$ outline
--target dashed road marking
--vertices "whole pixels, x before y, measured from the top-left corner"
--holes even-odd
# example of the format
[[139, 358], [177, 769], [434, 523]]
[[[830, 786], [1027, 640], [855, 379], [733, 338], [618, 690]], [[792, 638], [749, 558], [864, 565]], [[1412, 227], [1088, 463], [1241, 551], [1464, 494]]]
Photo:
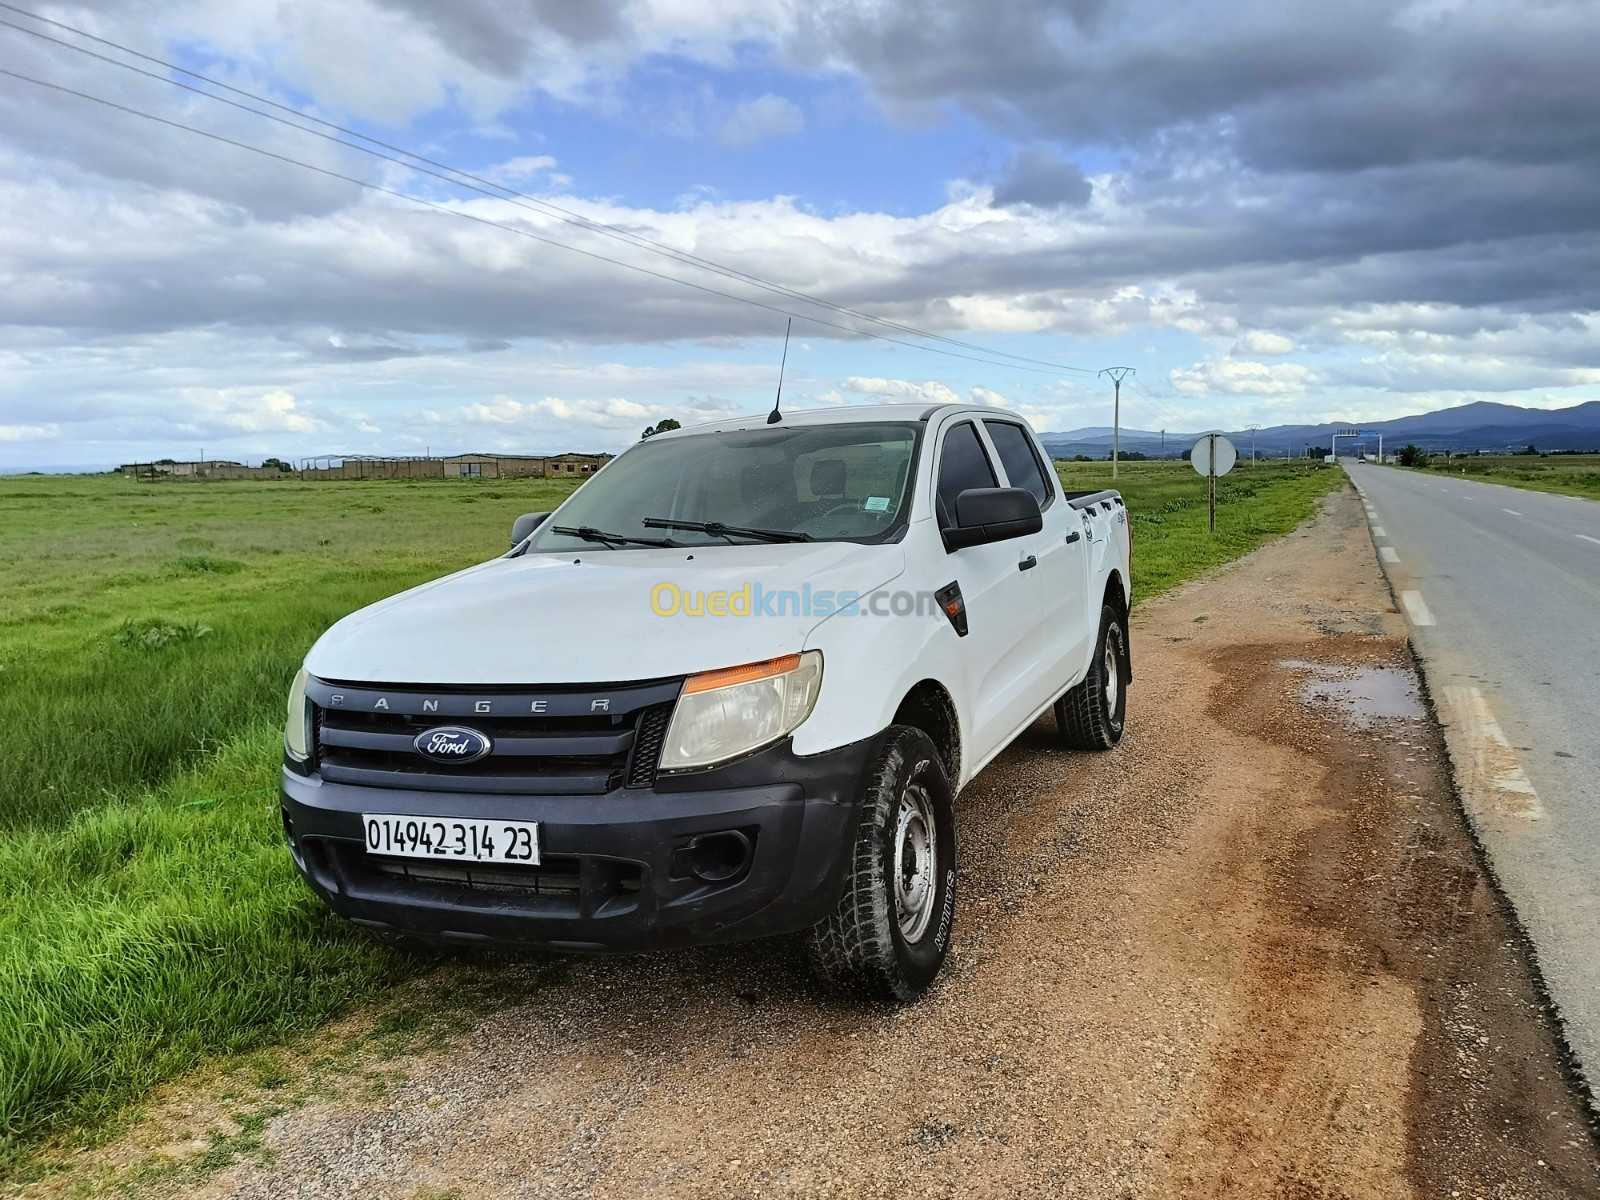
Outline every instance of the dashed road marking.
[[1380, 556], [1383, 562], [1391, 564], [1396, 564], [1400, 562], [1400, 558], [1396, 550], [1390, 546], [1384, 546], [1379, 548]]
[[1402, 591], [1402, 601], [1413, 623], [1420, 626], [1435, 626], [1435, 621], [1420, 592], [1415, 590]]
[[1577, 534], [1573, 536], [1595, 544], [1600, 545], [1600, 538], [1591, 537], [1590, 535]]
[[1374, 524], [1372, 527], [1372, 535], [1376, 537], [1387, 537], [1385, 529], [1381, 526]]
[[1519, 517], [1523, 515], [1520, 512], [1506, 508], [1502, 508], [1502, 511], [1510, 515]]
[[1533, 821], [1542, 819], [1545, 815], [1539, 796], [1521, 765], [1517, 754], [1499, 725], [1481, 691], [1475, 687], [1449, 687], [1444, 689], [1448, 707], [1457, 723], [1467, 752], [1462, 764], [1463, 791], [1466, 796], [1488, 806], [1493, 815], [1515, 817]]

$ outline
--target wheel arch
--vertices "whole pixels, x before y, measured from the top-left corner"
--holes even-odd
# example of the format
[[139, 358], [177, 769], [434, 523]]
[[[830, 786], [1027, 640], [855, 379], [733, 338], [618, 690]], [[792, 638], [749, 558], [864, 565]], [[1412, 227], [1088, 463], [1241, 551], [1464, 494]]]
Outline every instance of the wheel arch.
[[[1125, 629], [1127, 628], [1130, 612], [1129, 593], [1125, 582], [1120, 571], [1114, 569], [1110, 574], [1104, 590], [1102, 603], [1116, 611], [1122, 620]], [[1130, 639], [1124, 639], [1124, 659], [1125, 681], [1130, 684], [1133, 680]]]
[[892, 723], [910, 725], [923, 731], [935, 745], [952, 789], [959, 787], [962, 747], [960, 723], [954, 700], [949, 691], [936, 680], [926, 677], [911, 687], [897, 707]]

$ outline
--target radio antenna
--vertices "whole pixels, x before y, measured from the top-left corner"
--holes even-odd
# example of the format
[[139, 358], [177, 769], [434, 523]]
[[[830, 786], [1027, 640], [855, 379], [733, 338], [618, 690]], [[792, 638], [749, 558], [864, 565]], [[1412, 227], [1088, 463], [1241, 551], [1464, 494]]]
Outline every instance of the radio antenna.
[[792, 318], [789, 319], [787, 324], [779, 377], [775, 399], [774, 407], [767, 419], [768, 424], [778, 423], [783, 419], [780, 409], [781, 393], [790, 334], [792, 327]]

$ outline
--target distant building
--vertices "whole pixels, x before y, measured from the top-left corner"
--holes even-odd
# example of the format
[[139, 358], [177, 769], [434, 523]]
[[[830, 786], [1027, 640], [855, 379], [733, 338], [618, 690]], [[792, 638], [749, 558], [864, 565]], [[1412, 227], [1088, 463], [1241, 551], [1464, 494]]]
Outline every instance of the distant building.
[[195, 481], [292, 478], [292, 474], [285, 472], [276, 465], [253, 467], [229, 460], [181, 461], [168, 458], [149, 462], [122, 464], [117, 472], [142, 480], [166, 480]]
[[574, 476], [591, 474], [600, 469], [612, 456], [607, 454], [595, 455], [567, 453], [547, 459], [546, 476]]
[[463, 453], [444, 457], [326, 456], [306, 460], [299, 475], [303, 479], [314, 480], [417, 478], [520, 478], [579, 477], [592, 474], [613, 456], [606, 454], [565, 454], [554, 456], [532, 456], [480, 453]]
[[168, 458], [120, 465], [118, 472], [145, 481], [176, 480], [194, 481], [260, 479], [347, 480], [423, 478], [575, 478], [593, 474], [614, 456], [607, 454], [568, 453], [550, 456], [465, 453], [441, 457], [413, 456], [327, 455], [304, 459], [299, 470], [287, 470], [274, 459], [256, 468], [228, 460], [180, 461]]

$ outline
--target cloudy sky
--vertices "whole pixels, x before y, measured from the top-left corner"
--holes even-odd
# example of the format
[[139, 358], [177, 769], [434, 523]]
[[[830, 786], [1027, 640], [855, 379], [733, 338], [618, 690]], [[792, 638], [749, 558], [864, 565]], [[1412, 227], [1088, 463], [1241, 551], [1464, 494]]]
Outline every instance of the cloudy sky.
[[[1600, 397], [1600, 123], [1594, 98], [1600, 7], [1594, 0], [1343, 0], [985, 0], [152, 0], [34, 5], [0, 8], [0, 468], [111, 464], [139, 457], [621, 448], [663, 415], [687, 421], [769, 405], [787, 312], [796, 315], [785, 402], [794, 407], [917, 397], [1011, 404], [1047, 431], [1110, 423], [1110, 395], [1096, 368], [1130, 364], [1125, 424], [1170, 429], [1396, 416], [1485, 398], [1552, 408]], [[248, 99], [114, 48], [125, 47], [320, 119], [318, 126]], [[337, 126], [476, 176], [476, 185], [391, 150], [361, 153]]]

